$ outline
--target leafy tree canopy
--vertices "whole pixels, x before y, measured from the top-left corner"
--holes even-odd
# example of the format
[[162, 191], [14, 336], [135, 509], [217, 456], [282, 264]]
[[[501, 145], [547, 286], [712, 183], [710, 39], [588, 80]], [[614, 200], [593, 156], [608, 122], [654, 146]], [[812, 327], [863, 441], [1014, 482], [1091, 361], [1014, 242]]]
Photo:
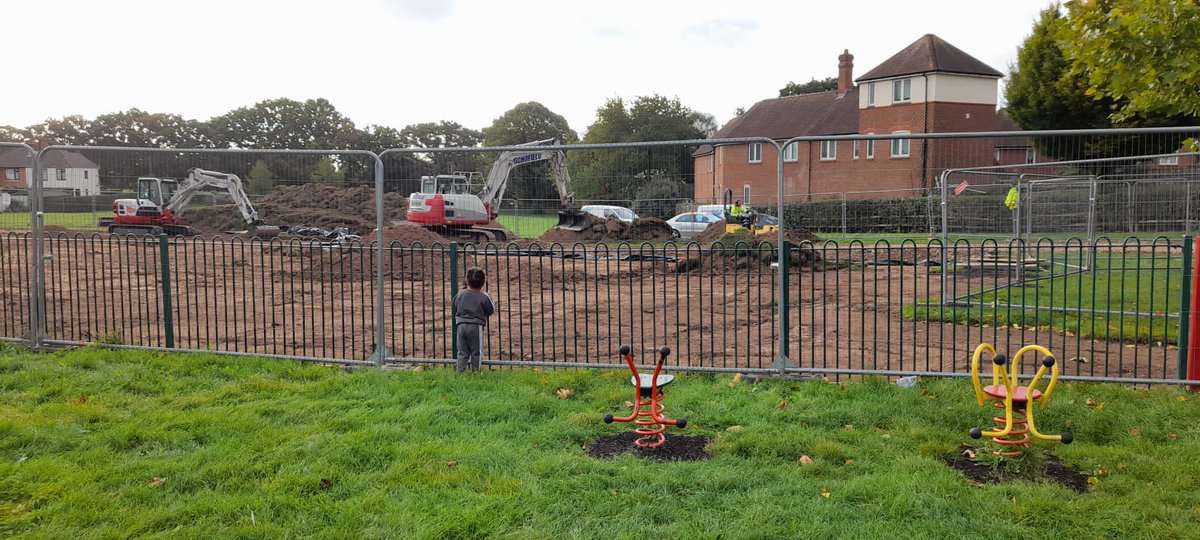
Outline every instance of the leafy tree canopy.
[[814, 93], [835, 90], [838, 88], [838, 77], [830, 77], [822, 80], [812, 79], [806, 83], [800, 84], [790, 81], [779, 91], [779, 97], [783, 97]]

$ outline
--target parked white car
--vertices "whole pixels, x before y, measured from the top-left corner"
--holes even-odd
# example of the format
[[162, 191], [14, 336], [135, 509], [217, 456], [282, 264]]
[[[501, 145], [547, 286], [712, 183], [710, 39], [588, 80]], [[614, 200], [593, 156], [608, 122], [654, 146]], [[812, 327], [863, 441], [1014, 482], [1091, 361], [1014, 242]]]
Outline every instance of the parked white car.
[[639, 217], [633, 211], [628, 208], [618, 206], [602, 205], [583, 205], [580, 210], [594, 216], [602, 218], [616, 218], [627, 223], [631, 223]]
[[710, 213], [696, 212], [689, 212], [674, 216], [666, 222], [672, 228], [673, 236], [677, 239], [688, 240], [702, 234], [711, 224], [720, 224], [725, 220], [719, 215]]

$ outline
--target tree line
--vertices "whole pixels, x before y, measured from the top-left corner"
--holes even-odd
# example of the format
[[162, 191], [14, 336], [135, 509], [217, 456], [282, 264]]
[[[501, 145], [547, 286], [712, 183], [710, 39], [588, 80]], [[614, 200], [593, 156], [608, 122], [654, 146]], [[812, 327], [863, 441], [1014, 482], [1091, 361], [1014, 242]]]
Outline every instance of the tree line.
[[[175, 114], [146, 112], [137, 108], [90, 118], [76, 115], [53, 119], [23, 128], [0, 126], [0, 141], [22, 142], [38, 148], [53, 145], [225, 149], [284, 149], [367, 150], [379, 153], [392, 148], [419, 148], [505, 146], [552, 138], [564, 144], [703, 139], [717, 130], [716, 120], [710, 115], [691, 110], [677, 99], [654, 95], [627, 100], [612, 98], [597, 110], [596, 120], [581, 138], [563, 117], [537, 102], [520, 103], [479, 131], [452, 121], [413, 124], [400, 129], [376, 125], [359, 126], [325, 99], [297, 100], [278, 98], [235, 109], [204, 122]], [[693, 148], [675, 148], [651, 151], [621, 152], [568, 152], [573, 189], [580, 199], [636, 199], [648, 191], [673, 196], [689, 196]], [[351, 156], [269, 155], [262, 158], [196, 154], [188, 156], [186, 166], [211, 167], [245, 177], [250, 191], [261, 192], [280, 182], [371, 183], [371, 164]], [[411, 180], [427, 174], [473, 171], [486, 174], [494, 156], [476, 153], [391, 153], [385, 160], [385, 178]], [[186, 172], [177, 155], [144, 153], [139, 155], [95, 153], [104, 176], [126, 180], [149, 174], [180, 176]], [[507, 192], [510, 198], [558, 199], [543, 162], [513, 170]]]

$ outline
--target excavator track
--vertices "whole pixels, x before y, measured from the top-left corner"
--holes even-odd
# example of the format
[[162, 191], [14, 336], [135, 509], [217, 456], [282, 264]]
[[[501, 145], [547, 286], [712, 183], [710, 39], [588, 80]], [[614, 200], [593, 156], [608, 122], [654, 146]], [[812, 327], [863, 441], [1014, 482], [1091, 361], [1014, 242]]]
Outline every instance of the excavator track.
[[481, 227], [450, 227], [434, 225], [427, 225], [425, 228], [440, 235], [445, 237], [463, 241], [470, 242], [480, 245], [491, 243], [505, 242], [509, 240], [507, 231], [501, 228]]

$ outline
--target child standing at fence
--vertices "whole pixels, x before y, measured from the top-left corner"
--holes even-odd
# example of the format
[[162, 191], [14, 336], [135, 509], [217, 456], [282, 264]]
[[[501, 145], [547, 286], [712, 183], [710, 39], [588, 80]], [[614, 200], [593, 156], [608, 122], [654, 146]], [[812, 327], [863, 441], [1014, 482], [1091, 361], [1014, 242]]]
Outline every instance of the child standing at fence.
[[453, 298], [452, 305], [457, 325], [456, 337], [458, 348], [456, 367], [458, 372], [464, 372], [468, 367], [474, 371], [480, 370], [484, 329], [488, 319], [495, 311], [494, 304], [488, 295], [482, 291], [486, 281], [485, 273], [481, 268], [473, 267], [466, 271], [464, 287]]

